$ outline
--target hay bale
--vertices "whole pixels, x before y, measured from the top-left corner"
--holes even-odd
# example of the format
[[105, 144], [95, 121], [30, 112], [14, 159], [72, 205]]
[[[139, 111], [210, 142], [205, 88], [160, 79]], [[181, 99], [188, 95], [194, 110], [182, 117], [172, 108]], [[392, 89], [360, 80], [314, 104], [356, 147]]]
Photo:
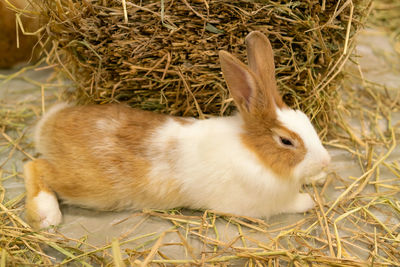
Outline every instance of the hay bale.
[[29, 33], [36, 31], [39, 27], [39, 20], [32, 10], [32, 8], [27, 0], [16, 0], [8, 2], [0, 1], [0, 68], [9, 68], [21, 62], [38, 59], [38, 50], [33, 50], [38, 40], [36, 35], [24, 35], [21, 29], [19, 22], [24, 26], [24, 30]]
[[[234, 108], [221, 73], [218, 58], [218, 51], [224, 48], [246, 62], [244, 39], [249, 31], [258, 30], [267, 34], [275, 50], [278, 84], [286, 102], [291, 106], [300, 108], [317, 120], [321, 128], [326, 126], [338, 103], [335, 81], [343, 62], [347, 59], [354, 35], [362, 24], [370, 0], [338, 1], [334, 0], [314, 1], [245, 1], [230, 1], [226, 0], [206, 1], [199, 0], [129, 1], [123, 7], [123, 2], [118, 0], [90, 1], [66, 0], [35, 0], [42, 10], [42, 14], [48, 18], [47, 31], [54, 45], [47, 59], [50, 64], [57, 63], [62, 71], [74, 82], [75, 89], [69, 92], [68, 97], [80, 103], [126, 102], [135, 107], [177, 115], [202, 117], [206, 114], [226, 115]], [[348, 52], [344, 55], [345, 46]]]

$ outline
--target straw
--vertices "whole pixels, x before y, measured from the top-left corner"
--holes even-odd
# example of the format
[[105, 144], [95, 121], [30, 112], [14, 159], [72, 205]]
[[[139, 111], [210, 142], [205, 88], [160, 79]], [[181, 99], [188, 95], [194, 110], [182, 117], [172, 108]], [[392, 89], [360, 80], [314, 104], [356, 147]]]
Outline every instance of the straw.
[[[278, 216], [267, 219], [244, 217], [213, 211], [189, 211], [184, 209], [162, 210], [146, 210], [134, 213], [128, 218], [135, 217], [139, 220], [119, 236], [115, 236], [111, 241], [98, 246], [89, 243], [85, 237], [74, 239], [58, 233], [50, 234], [44, 230], [35, 231], [23, 220], [24, 193], [12, 196], [5, 183], [13, 179], [22, 179], [22, 172], [15, 167], [15, 162], [37, 156], [32, 153], [30, 139], [26, 138], [27, 127], [37, 120], [47, 105], [56, 98], [44, 96], [50, 87], [58, 88], [63, 87], [56, 81], [37, 82], [26, 77], [32, 69], [22, 69], [16, 74], [0, 76], [1, 87], [17, 79], [30, 84], [38, 93], [36, 101], [0, 101], [0, 152], [5, 155], [4, 164], [0, 165], [0, 266], [58, 265], [109, 266], [202, 266], [311, 266], [400, 266], [399, 236], [400, 222], [400, 207], [398, 201], [400, 193], [400, 160], [395, 156], [400, 125], [395, 116], [400, 108], [400, 97], [397, 91], [367, 80], [353, 57], [356, 72], [349, 71], [349, 61], [347, 67], [342, 62], [351, 54], [353, 45], [350, 34], [348, 54], [343, 57], [343, 50], [337, 52], [342, 55], [329, 63], [334, 68], [327, 77], [315, 77], [312, 69], [310, 82], [325, 91], [333, 74], [346, 76], [337, 92], [341, 96], [341, 103], [335, 103], [337, 116], [328, 117], [335, 131], [327, 131], [326, 146], [344, 151], [353, 158], [355, 177], [342, 176], [331, 172], [324, 187], [315, 185], [305, 186], [304, 191], [314, 195], [317, 204], [314, 209], [291, 220], [286, 219], [293, 215]], [[163, 108], [160, 99], [167, 102], [171, 112], [197, 113], [200, 109], [206, 118], [210, 113], [201, 106], [206, 102], [212, 107], [211, 94], [201, 91], [214, 82], [195, 83], [185, 67], [175, 68], [174, 53], [164, 54], [141, 69], [138, 63], [129, 62], [124, 72], [148, 74], [147, 82], [166, 82], [162, 95], [148, 95], [158, 106], [160, 112]], [[344, 1], [337, 1], [333, 7], [331, 1], [323, 1], [327, 12], [346, 14], [342, 27], [343, 39], [349, 24], [346, 11], [350, 11], [350, 3], [342, 9]], [[183, 1], [182, 8], [194, 10], [203, 17], [201, 22], [214, 17], [205, 15], [199, 4], [211, 13], [214, 3]], [[179, 26], [165, 0], [163, 19], [165, 24]], [[139, 231], [141, 226], [151, 220], [165, 223], [166, 228]], [[91, 79], [93, 93], [101, 86], [102, 76], [94, 74]], [[129, 81], [124, 80], [113, 89], [115, 99]], [[118, 21], [123, 20], [123, 10], [119, 1], [119, 8], [112, 9]], [[358, 24], [357, 5], [354, 1], [354, 12], [350, 24]], [[271, 29], [270, 34], [285, 42], [293, 35], [274, 34]], [[246, 6], [238, 8], [230, 7], [246, 19]], [[130, 24], [134, 6], [128, 1], [126, 5]], [[279, 76], [281, 88], [289, 80], [298, 77], [296, 72], [290, 79]], [[180, 84], [179, 92], [167, 91], [169, 84]], [[304, 67], [297, 57], [298, 47], [293, 52], [298, 70]], [[278, 56], [278, 74], [283, 75], [285, 68]], [[243, 52], [240, 44], [229, 48], [239, 54]], [[224, 27], [214, 22], [214, 27], [228, 32], [230, 25]], [[280, 14], [279, 21], [284, 25], [290, 19]], [[352, 118], [359, 118], [360, 124], [355, 126], [348, 121]], [[154, 83], [148, 83], [149, 87], [143, 88], [138, 93], [153, 89]], [[182, 254], [171, 253], [168, 248], [174, 246]], [[224, 88], [223, 81], [217, 77], [218, 89]], [[330, 30], [336, 25], [327, 23], [323, 31]], [[276, 2], [271, 2], [270, 10], [278, 10]], [[289, 13], [289, 6], [280, 6], [281, 11]], [[61, 63], [63, 54], [52, 50], [52, 56], [57, 53]], [[100, 57], [93, 55], [93, 59], [106, 59], [96, 50]], [[187, 99], [175, 98], [182, 94], [187, 94]], [[88, 47], [82, 44], [76, 52]], [[71, 69], [70, 73], [73, 77], [77, 74]], [[325, 46], [329, 50], [329, 42], [325, 41]], [[205, 93], [208, 101], [202, 102]], [[80, 62], [82, 67], [90, 62]], [[35, 67], [38, 71], [47, 67]], [[295, 102], [303, 103], [299, 97]], [[100, 70], [95, 63], [94, 70]], [[212, 68], [219, 70], [215, 63]], [[230, 101], [227, 95], [224, 101]], [[102, 62], [103, 69], [107, 62]]]
[[75, 89], [68, 90], [68, 99], [81, 103], [93, 103], [128, 102], [131, 106], [163, 113], [203, 118], [213, 115], [229, 115], [235, 109], [221, 74], [218, 58], [218, 50], [225, 49], [246, 62], [244, 38], [251, 30], [259, 30], [268, 35], [274, 49], [278, 84], [286, 103], [293, 107], [302, 109], [315, 121], [320, 131], [330, 126], [329, 119], [336, 114], [338, 102], [337, 83], [341, 78], [339, 74], [351, 51], [354, 39], [369, 11], [370, 0], [327, 1], [319, 2], [296, 1], [286, 4], [279, 1], [258, 2], [228, 1], [173, 1], [142, 1], [138, 4], [122, 1], [89, 1], [60, 0], [56, 5], [54, 1], [34, 1], [47, 21], [46, 32], [51, 32], [49, 43], [53, 45], [47, 59], [48, 64], [58, 64], [59, 70], [73, 80]]

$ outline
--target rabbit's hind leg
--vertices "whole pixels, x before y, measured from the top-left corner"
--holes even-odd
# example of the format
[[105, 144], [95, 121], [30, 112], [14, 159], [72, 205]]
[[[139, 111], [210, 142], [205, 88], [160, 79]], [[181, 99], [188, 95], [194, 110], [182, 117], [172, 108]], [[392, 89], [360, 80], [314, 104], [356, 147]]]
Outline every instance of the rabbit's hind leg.
[[59, 224], [62, 219], [62, 215], [59, 206], [56, 194], [46, 185], [44, 181], [54, 175], [54, 170], [50, 163], [43, 159], [37, 159], [24, 165], [24, 175], [26, 191], [26, 218], [33, 228], [46, 228], [53, 225], [54, 226]]

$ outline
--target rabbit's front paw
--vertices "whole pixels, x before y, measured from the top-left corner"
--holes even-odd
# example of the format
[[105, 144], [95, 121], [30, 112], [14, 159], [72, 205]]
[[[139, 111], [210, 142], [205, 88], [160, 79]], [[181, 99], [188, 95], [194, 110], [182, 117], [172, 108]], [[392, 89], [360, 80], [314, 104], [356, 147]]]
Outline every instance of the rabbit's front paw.
[[298, 193], [291, 203], [290, 202], [290, 206], [287, 208], [286, 212], [295, 213], [302, 213], [314, 208], [315, 204], [314, 200], [308, 194], [304, 193]]

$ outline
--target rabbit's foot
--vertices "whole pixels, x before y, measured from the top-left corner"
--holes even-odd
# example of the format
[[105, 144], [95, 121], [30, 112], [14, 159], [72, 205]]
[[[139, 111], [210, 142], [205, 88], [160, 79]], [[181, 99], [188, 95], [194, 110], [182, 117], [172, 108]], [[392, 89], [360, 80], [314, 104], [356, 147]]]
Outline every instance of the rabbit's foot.
[[291, 213], [302, 213], [314, 208], [315, 204], [314, 200], [311, 198], [309, 194], [303, 193], [298, 193], [290, 204], [288, 205], [291, 205], [287, 207], [286, 212]]
[[61, 223], [62, 219], [62, 215], [59, 206], [58, 201], [56, 197], [53, 193], [44, 191], [40, 191], [37, 196], [31, 199], [27, 203], [27, 215], [28, 219], [34, 228], [47, 228], [51, 226], [55, 226]]

